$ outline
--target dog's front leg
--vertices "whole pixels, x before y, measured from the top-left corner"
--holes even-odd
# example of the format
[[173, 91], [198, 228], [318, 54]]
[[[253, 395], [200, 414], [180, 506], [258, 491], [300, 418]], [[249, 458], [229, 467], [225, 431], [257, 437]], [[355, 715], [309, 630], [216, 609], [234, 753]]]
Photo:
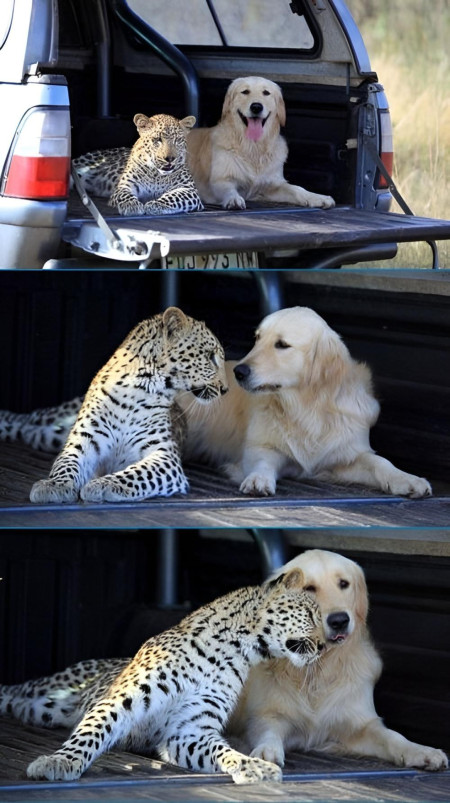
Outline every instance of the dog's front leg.
[[242, 470], [244, 475], [244, 479], [239, 487], [242, 493], [262, 496], [275, 495], [276, 483], [287, 461], [286, 457], [280, 452], [268, 447], [254, 446], [245, 446], [242, 462]]
[[399, 733], [387, 728], [379, 718], [375, 718], [356, 731], [349, 732], [346, 738], [341, 741], [346, 753], [361, 756], [366, 756], [389, 761], [398, 766], [409, 767], [414, 767], [425, 770], [432, 771], [442, 770], [448, 768], [448, 759], [445, 753], [441, 750], [411, 742]]
[[389, 460], [370, 452], [364, 452], [357, 456], [351, 464], [337, 466], [326, 471], [324, 477], [336, 482], [344, 482], [357, 483], [372, 488], [377, 488], [391, 494], [418, 498], [432, 495], [432, 488], [426, 479], [404, 472], [397, 468]]

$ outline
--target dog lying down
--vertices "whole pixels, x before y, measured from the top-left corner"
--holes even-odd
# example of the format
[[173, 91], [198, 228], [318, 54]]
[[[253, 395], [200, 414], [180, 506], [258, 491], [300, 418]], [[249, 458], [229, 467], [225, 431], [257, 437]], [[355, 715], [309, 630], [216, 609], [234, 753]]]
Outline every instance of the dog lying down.
[[277, 480], [283, 477], [312, 478], [337, 483], [355, 483], [396, 495], [419, 497], [431, 495], [431, 487], [427, 480], [401, 471], [386, 459], [374, 453], [370, 446], [369, 431], [378, 418], [379, 404], [373, 396], [370, 369], [355, 361], [340, 338], [317, 313], [306, 307], [294, 307], [281, 310], [267, 316], [258, 327], [254, 348], [238, 363], [226, 362], [230, 392], [206, 411], [191, 396], [179, 398], [188, 418], [188, 439], [184, 459], [192, 458], [225, 467], [226, 472], [245, 494], [271, 495], [275, 493]]
[[202, 200], [206, 203], [219, 204], [226, 209], [244, 209], [248, 200], [280, 202], [306, 207], [330, 208], [334, 206], [334, 200], [329, 196], [309, 192], [302, 187], [289, 184], [284, 178], [283, 169], [288, 153], [286, 141], [280, 134], [280, 127], [285, 125], [286, 111], [280, 87], [275, 83], [265, 78], [252, 76], [235, 79], [229, 86], [225, 96], [221, 119], [215, 127], [192, 129], [188, 135], [188, 165]]
[[306, 669], [296, 668], [287, 661], [275, 659], [252, 669], [228, 730], [244, 742], [243, 747], [253, 755], [283, 766], [285, 751], [293, 749], [322, 751], [342, 755], [366, 756], [391, 762], [399, 766], [420, 768], [426, 770], [440, 770], [448, 767], [448, 760], [443, 751], [411, 742], [397, 732], [388, 729], [377, 715], [373, 700], [373, 691], [382, 669], [381, 659], [371, 641], [366, 622], [368, 607], [367, 589], [363, 572], [356, 563], [338, 554], [315, 549], [306, 551], [279, 569], [274, 577], [296, 568], [304, 574], [304, 589], [313, 594], [319, 604], [327, 641], [326, 647], [317, 664]]

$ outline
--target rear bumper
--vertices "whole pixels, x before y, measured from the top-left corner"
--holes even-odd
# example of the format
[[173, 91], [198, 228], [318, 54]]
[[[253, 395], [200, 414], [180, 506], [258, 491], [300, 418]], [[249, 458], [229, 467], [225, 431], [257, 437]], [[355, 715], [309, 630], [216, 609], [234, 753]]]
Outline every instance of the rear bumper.
[[37, 201], [0, 197], [0, 239], [1, 243], [0, 258], [0, 268], [41, 268], [46, 261], [56, 255], [61, 239], [61, 230], [67, 214], [67, 201]]

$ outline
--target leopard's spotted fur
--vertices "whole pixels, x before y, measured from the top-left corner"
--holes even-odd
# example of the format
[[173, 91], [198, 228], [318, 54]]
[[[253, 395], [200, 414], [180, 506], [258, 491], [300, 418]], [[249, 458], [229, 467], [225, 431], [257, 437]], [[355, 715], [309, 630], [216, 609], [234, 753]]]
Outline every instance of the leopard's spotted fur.
[[15, 686], [0, 686], [0, 712], [12, 714], [26, 723], [52, 726], [78, 724], [72, 734], [54, 754], [37, 758], [28, 768], [28, 777], [69, 780], [79, 778], [98, 756], [114, 746], [135, 750], [154, 751], [165, 761], [202, 772], [226, 772], [239, 784], [265, 780], [281, 781], [281, 770], [276, 765], [258, 758], [248, 757], [231, 748], [222, 734], [251, 667], [270, 657], [288, 658], [295, 666], [303, 666], [318, 658], [324, 642], [320, 615], [315, 601], [303, 591], [304, 579], [301, 571], [296, 569], [261, 587], [247, 587], [231, 593], [189, 615], [179, 625], [146, 641], [132, 660], [83, 662], [50, 678]]
[[117, 208], [121, 215], [170, 214], [202, 210], [203, 206], [191, 175], [186, 165], [186, 134], [195, 125], [195, 118], [191, 116], [178, 120], [170, 115], [160, 114], [149, 118], [142, 114], [138, 114], [133, 118], [140, 137], [131, 148], [117, 148], [94, 151], [73, 160], [73, 164], [87, 192], [100, 197], [109, 198], [109, 204]]
[[91, 383], [78, 415], [61, 453], [55, 460], [48, 478], [35, 483], [30, 494], [31, 501], [39, 503], [74, 502], [79, 497], [90, 502], [140, 500], [159, 495], [167, 496], [188, 490], [188, 483], [182, 467], [180, 454], [185, 428], [184, 417], [174, 398], [181, 391], [192, 391], [200, 401], [208, 402], [227, 391], [223, 348], [205, 324], [188, 317], [178, 308], [172, 307], [136, 326]]

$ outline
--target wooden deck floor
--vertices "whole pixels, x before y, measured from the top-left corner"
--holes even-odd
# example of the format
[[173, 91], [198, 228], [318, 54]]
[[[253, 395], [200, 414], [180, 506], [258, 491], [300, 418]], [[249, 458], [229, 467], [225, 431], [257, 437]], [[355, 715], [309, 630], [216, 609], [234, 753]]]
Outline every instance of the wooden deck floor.
[[0, 527], [38, 527], [42, 528], [83, 527], [95, 528], [146, 527], [204, 528], [209, 527], [279, 527], [284, 528], [309, 527], [445, 527], [450, 525], [450, 486], [432, 479], [435, 496], [422, 500], [410, 500], [372, 491], [356, 486], [339, 486], [316, 482], [285, 480], [279, 483], [275, 497], [265, 498], [245, 497], [217, 471], [197, 466], [186, 467], [192, 488], [188, 494], [167, 499], [157, 498], [138, 503], [100, 504], [79, 503], [67, 505], [34, 505], [29, 500], [29, 492], [33, 482], [47, 475], [53, 458], [46, 454], [34, 451], [19, 443], [0, 443]]
[[296, 801], [396, 801], [401, 802], [450, 801], [450, 771], [435, 773], [398, 769], [389, 764], [363, 759], [336, 759], [312, 754], [306, 755], [292, 754], [288, 757], [281, 784], [258, 784], [254, 786], [237, 786], [227, 777], [220, 775], [200, 775], [171, 766], [151, 758], [124, 752], [113, 751], [97, 760], [79, 782], [33, 782], [26, 778], [26, 766], [39, 755], [51, 752], [59, 746], [66, 735], [64, 730], [51, 731], [23, 726], [13, 721], [5, 719], [0, 722], [0, 800], [18, 803], [25, 801], [43, 801], [136, 800], [145, 799], [155, 801], [224, 801], [272, 803], [278, 800], [288, 803]]

